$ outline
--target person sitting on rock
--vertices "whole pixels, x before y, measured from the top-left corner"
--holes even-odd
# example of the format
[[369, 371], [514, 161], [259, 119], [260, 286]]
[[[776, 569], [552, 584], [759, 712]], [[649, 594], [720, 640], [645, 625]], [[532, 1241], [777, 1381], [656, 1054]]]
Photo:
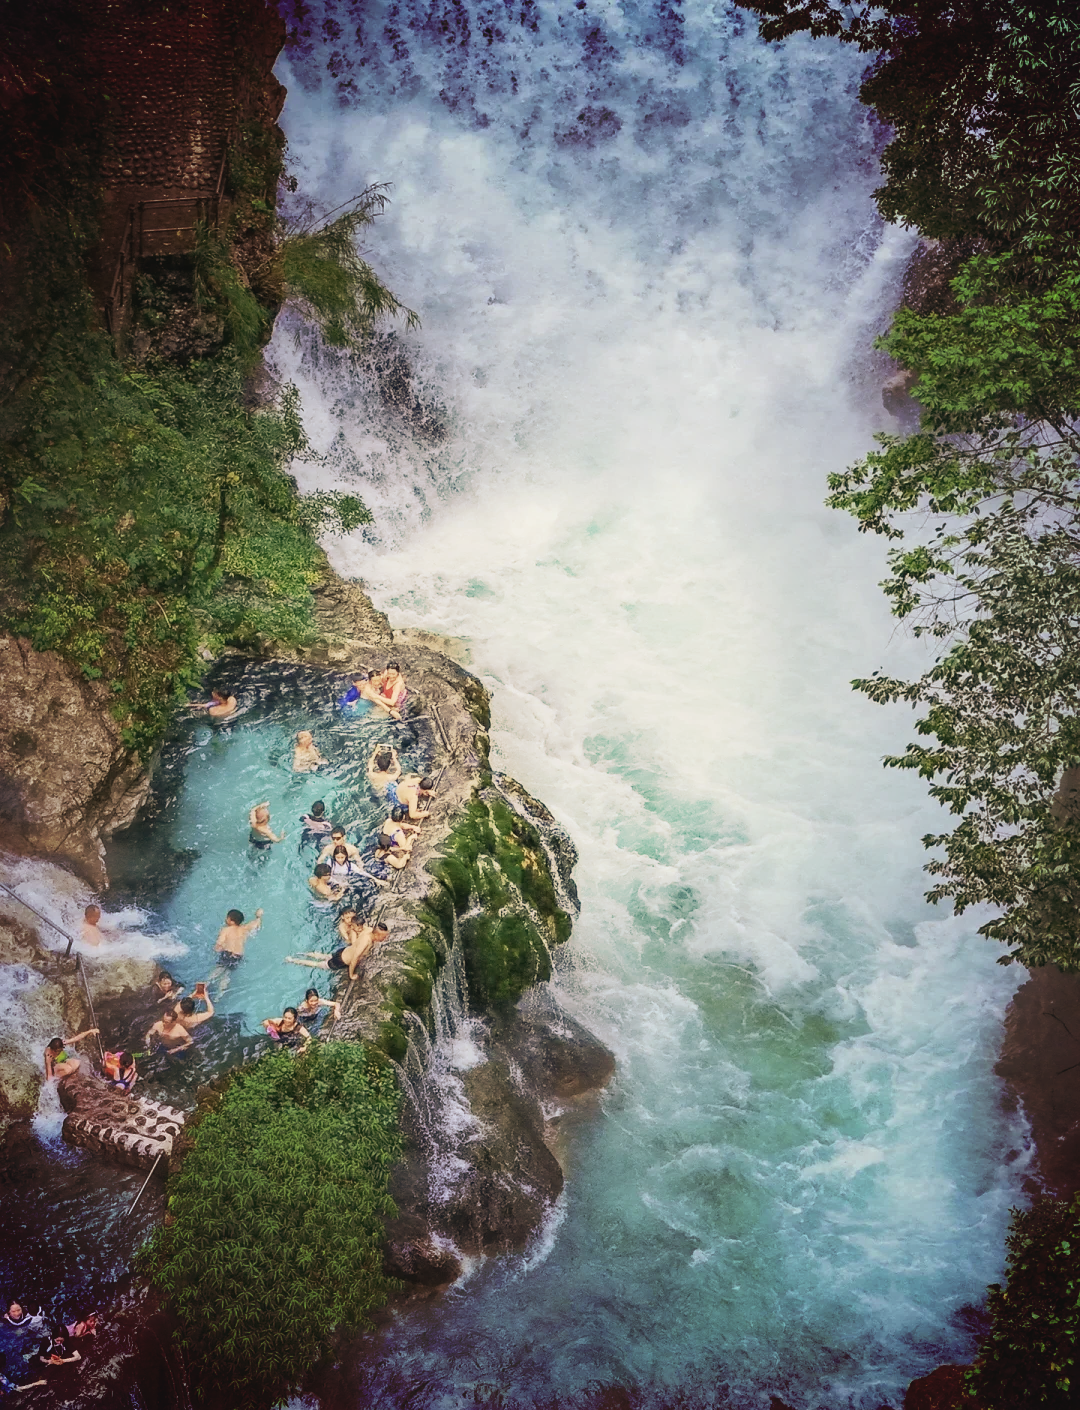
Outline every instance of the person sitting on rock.
[[343, 884], [331, 878], [332, 869], [330, 863], [316, 863], [313, 876], [308, 880], [308, 884], [314, 896], [321, 902], [332, 903], [339, 901], [345, 894], [346, 888]]
[[211, 693], [211, 699], [207, 702], [191, 702], [189, 708], [196, 710], [206, 710], [210, 718], [217, 719], [223, 719], [232, 716], [238, 708], [237, 700], [235, 696], [213, 689]]
[[311, 806], [310, 812], [300, 816], [300, 820], [304, 829], [300, 840], [302, 845], [307, 842], [314, 841], [319, 844], [332, 831], [332, 824], [325, 814], [325, 804], [323, 800], [317, 800]]
[[44, 1378], [28, 1382], [16, 1383], [11, 1380], [7, 1373], [8, 1369], [6, 1356], [0, 1351], [0, 1394], [5, 1395], [48, 1384]]
[[329, 1008], [335, 1020], [341, 1017], [341, 1006], [338, 1001], [322, 998], [314, 987], [308, 987], [303, 1000], [297, 1008], [298, 1016], [308, 1026], [321, 1024], [325, 1016], [321, 1010]]
[[102, 916], [101, 910], [97, 905], [92, 903], [84, 909], [84, 919], [81, 925], [80, 936], [84, 943], [96, 948], [105, 940], [107, 941], [112, 932], [104, 931], [99, 927]]
[[367, 775], [369, 783], [376, 794], [388, 793], [390, 785], [394, 784], [402, 772], [401, 765], [396, 750], [387, 746], [379, 746], [372, 753], [367, 768]]
[[356, 862], [361, 861], [361, 853], [359, 848], [347, 842], [345, 830], [339, 826], [335, 825], [331, 832], [329, 841], [322, 849], [317, 860], [321, 863], [329, 863], [332, 859], [334, 852], [339, 848], [344, 847], [349, 859]]
[[67, 1039], [53, 1038], [46, 1047], [44, 1054], [44, 1063], [46, 1079], [67, 1077], [80, 1069], [80, 1058], [67, 1052], [67, 1046], [73, 1046], [87, 1037], [99, 1034], [99, 1029], [94, 1027]]
[[307, 730], [302, 730], [297, 733], [292, 766], [293, 772], [311, 772], [328, 762], [318, 749], [314, 742], [312, 732]]
[[263, 1019], [263, 1026], [275, 1041], [287, 1047], [306, 1047], [311, 1040], [311, 1036], [307, 1029], [300, 1023], [297, 1007], [287, 1007], [280, 1019]]
[[251, 808], [249, 812], [249, 840], [251, 844], [260, 849], [267, 849], [275, 843], [285, 840], [286, 834], [276, 835], [270, 825], [270, 811], [268, 802], [263, 802]]
[[102, 1066], [103, 1075], [112, 1089], [125, 1094], [130, 1092], [138, 1077], [134, 1056], [128, 1051], [113, 1052], [104, 1051]]
[[[174, 1009], [174, 1015], [188, 1033], [215, 1016], [215, 1010], [206, 988], [206, 982], [201, 982], [196, 985], [192, 996], [181, 999]], [[205, 1007], [203, 1012], [196, 1012], [196, 1001], [201, 1001]]]
[[168, 1053], [179, 1053], [193, 1046], [193, 1039], [171, 1008], [167, 1009], [160, 1019], [147, 1032], [144, 1043], [145, 1048], [151, 1049], [158, 1044]]

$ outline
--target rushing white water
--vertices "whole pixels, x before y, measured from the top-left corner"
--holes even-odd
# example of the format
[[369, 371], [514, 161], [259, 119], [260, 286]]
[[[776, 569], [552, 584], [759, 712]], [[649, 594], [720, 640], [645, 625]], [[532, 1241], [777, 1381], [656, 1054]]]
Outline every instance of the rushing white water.
[[290, 92], [283, 119], [302, 193], [330, 208], [373, 180], [393, 182], [393, 206], [372, 234], [371, 259], [424, 326], [404, 337], [419, 411], [397, 381], [313, 348], [284, 320], [272, 351], [282, 376], [297, 383], [316, 456], [296, 467], [302, 485], [358, 488], [377, 517], [373, 530], [328, 545], [337, 568], [363, 577], [394, 621], [467, 638], [476, 670], [493, 689], [496, 756], [566, 823], [581, 849], [582, 916], [557, 979], [561, 1000], [615, 1049], [620, 1068], [599, 1116], [568, 1141], [569, 1192], [541, 1256], [486, 1266], [426, 1320], [415, 1314], [388, 1336], [384, 1356], [414, 1375], [416, 1404], [531, 1403], [601, 1383], [727, 1391], [735, 1404], [768, 1403], [767, 1389], [801, 1406], [878, 1406], [934, 1362], [972, 1349], [958, 1311], [1000, 1273], [1005, 1223], [1023, 1165], [991, 1071], [1001, 1014], [1015, 982], [974, 928], [925, 909], [919, 837], [940, 822], [916, 781], [880, 770], [879, 755], [903, 745], [908, 719], [867, 704], [847, 683], [879, 665], [917, 671], [920, 649], [895, 639], [878, 590], [883, 553], [821, 504], [826, 474], [860, 455], [883, 416], [867, 349], [888, 310], [910, 242], [874, 221], [875, 133], [855, 98], [861, 59], [827, 44], [762, 47], [745, 17], [725, 5], [534, 4], [333, 5], [315, 6], [280, 73]]

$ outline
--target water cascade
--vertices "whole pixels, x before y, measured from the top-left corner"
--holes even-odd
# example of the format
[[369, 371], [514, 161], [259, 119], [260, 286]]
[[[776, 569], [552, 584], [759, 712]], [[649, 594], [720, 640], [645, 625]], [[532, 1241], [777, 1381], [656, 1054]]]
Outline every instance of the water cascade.
[[917, 784], [878, 767], [911, 725], [850, 693], [850, 677], [922, 660], [920, 644], [894, 637], [877, 589], [881, 552], [821, 505], [827, 472], [856, 458], [885, 419], [870, 341], [888, 318], [911, 239], [879, 225], [871, 201], [880, 136], [854, 98], [862, 59], [824, 43], [763, 47], [751, 22], [731, 6], [579, 0], [576, 6], [382, 3], [356, 9], [329, 1], [306, 8], [280, 73], [290, 92], [283, 119], [302, 196], [330, 209], [373, 180], [392, 182], [393, 205], [372, 236], [371, 259], [424, 327], [384, 335], [366, 359], [315, 348], [283, 320], [271, 352], [280, 377], [297, 383], [313, 451], [295, 469], [303, 487], [347, 487], [364, 495], [375, 527], [328, 546], [335, 567], [363, 578], [394, 622], [466, 639], [475, 670], [494, 691], [494, 757], [549, 805], [580, 847], [581, 916], [554, 983], [559, 1001], [614, 1049], [620, 1066], [601, 1115], [571, 1140], [563, 1221], [536, 1257], [489, 1262], [440, 1308], [401, 1320], [380, 1343], [381, 1374], [405, 1377], [421, 1405], [534, 1402], [601, 1384], [720, 1393], [753, 1405], [766, 1388], [801, 1406], [878, 1406], [930, 1365], [971, 1352], [969, 1305], [1000, 1272], [1007, 1207], [1017, 1200], [1024, 1133], [1001, 1110], [991, 1063], [1014, 978], [975, 933], [979, 921], [926, 910], [918, 840], [936, 821]]

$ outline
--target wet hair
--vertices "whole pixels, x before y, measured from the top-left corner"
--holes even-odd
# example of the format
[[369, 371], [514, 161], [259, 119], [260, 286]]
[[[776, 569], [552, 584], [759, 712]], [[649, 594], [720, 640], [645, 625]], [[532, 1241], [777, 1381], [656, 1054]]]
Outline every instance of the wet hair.
[[428, 792], [433, 792], [435, 785], [435, 781], [433, 777], [429, 776], [425, 776], [421, 778], [418, 786], [421, 791]]
[[376, 753], [374, 760], [374, 764], [378, 770], [384, 771], [390, 768], [393, 757], [390, 749], [385, 748]]
[[179, 1006], [182, 1012], [186, 1015], [194, 1014], [196, 1005], [195, 1000], [191, 997], [186, 997], [180, 1000]]
[[344, 838], [346, 835], [346, 831], [344, 827], [340, 825], [334, 825], [331, 829], [331, 837], [339, 834]]
[[226, 702], [228, 697], [219, 690], [217, 689], [211, 689], [211, 697], [216, 699], [224, 703]]
[[326, 863], [318, 863], [314, 869], [314, 875], [318, 878], [325, 878], [331, 874], [331, 867]]
[[122, 1068], [126, 1069], [131, 1067], [134, 1063], [134, 1059], [132, 1054], [126, 1050], [119, 1053], [119, 1061]]
[[64, 1043], [62, 1038], [56, 1037], [51, 1039], [47, 1046], [47, 1051], [58, 1052], [64, 1049]]
[[402, 806], [397, 806], [392, 809], [391, 816], [392, 821], [399, 823], [403, 822], [407, 818], [408, 814], [407, 809]]
[[400, 672], [400, 667], [399, 662], [395, 660], [391, 660], [386, 663], [385, 670], [396, 670]]
[[370, 678], [369, 672], [363, 671], [358, 671], [351, 676], [351, 680], [355, 683], [358, 682], [362, 682], [366, 683]]
[[336, 860], [340, 852], [348, 861], [348, 849], [344, 844], [340, 844], [334, 847], [332, 855], [335, 860]]
[[379, 832], [377, 839], [377, 846], [379, 850], [388, 851], [394, 849], [394, 838], [384, 832]]
[[318, 990], [313, 987], [306, 989], [305, 997], [305, 1001], [312, 998], [320, 998]]
[[298, 1022], [299, 1018], [297, 1007], [292, 1006], [284, 1008], [282, 1017], [284, 1018], [291, 1014], [293, 1015], [294, 1020]]
[[87, 905], [84, 911], [84, 917], [89, 921], [91, 917], [91, 913], [93, 913], [100, 917], [101, 913], [100, 907], [93, 903]]
[[389, 933], [389, 928], [385, 922], [379, 921], [372, 924], [372, 930], [376, 932], [380, 932]]
[[159, 983], [162, 981], [168, 981], [170, 988], [173, 983], [173, 977], [167, 972], [163, 971], [157, 978], [155, 982]]
[[325, 812], [325, 802], [322, 800], [316, 800], [311, 806], [310, 815], [314, 817], [322, 817]]
[[244, 923], [244, 913], [237, 909], [230, 909], [227, 913], [227, 921], [234, 925], [238, 925]]

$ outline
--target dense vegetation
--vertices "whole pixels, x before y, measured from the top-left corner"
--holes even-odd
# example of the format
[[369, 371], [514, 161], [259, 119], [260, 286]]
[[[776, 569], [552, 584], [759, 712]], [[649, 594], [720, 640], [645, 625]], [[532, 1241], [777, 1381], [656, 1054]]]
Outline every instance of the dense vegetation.
[[[955, 255], [951, 295], [919, 310], [901, 309], [880, 345], [912, 378], [921, 424], [912, 434], [879, 436], [879, 449], [830, 480], [830, 502], [891, 543], [885, 590], [895, 615], [941, 647], [930, 669], [914, 682], [871, 676], [854, 685], [879, 702], [904, 700], [922, 708], [915, 741], [886, 764], [919, 772], [955, 821], [951, 830], [927, 836], [934, 900], [950, 900], [957, 911], [982, 903], [995, 913], [981, 932], [1010, 946], [999, 960], [1080, 970], [1080, 820], [1055, 794], [1065, 769], [1080, 764], [1080, 428], [1080, 14], [1072, 0], [896, 0], [844, 6], [829, 0], [743, 0], [772, 40], [803, 30], [877, 51], [860, 94], [892, 131], [877, 197], [882, 214], [945, 242]], [[1012, 1216], [1006, 1287], [990, 1289], [991, 1331], [969, 1376], [969, 1391], [986, 1410], [1077, 1404], [1074, 1362], [1080, 1300], [1080, 1209], [1047, 1201]]]
[[373, 1061], [359, 1044], [317, 1041], [302, 1053], [276, 1052], [239, 1071], [203, 1101], [188, 1131], [181, 1170], [170, 1179], [168, 1201], [171, 1224], [157, 1232], [145, 1258], [178, 1318], [192, 1386], [198, 1398], [236, 1410], [260, 1410], [294, 1392], [306, 1371], [329, 1352], [334, 1334], [365, 1325], [366, 1314], [383, 1303], [393, 1286], [382, 1272], [383, 1219], [395, 1211], [387, 1190], [390, 1168], [400, 1152], [397, 1087], [391, 1067]]

